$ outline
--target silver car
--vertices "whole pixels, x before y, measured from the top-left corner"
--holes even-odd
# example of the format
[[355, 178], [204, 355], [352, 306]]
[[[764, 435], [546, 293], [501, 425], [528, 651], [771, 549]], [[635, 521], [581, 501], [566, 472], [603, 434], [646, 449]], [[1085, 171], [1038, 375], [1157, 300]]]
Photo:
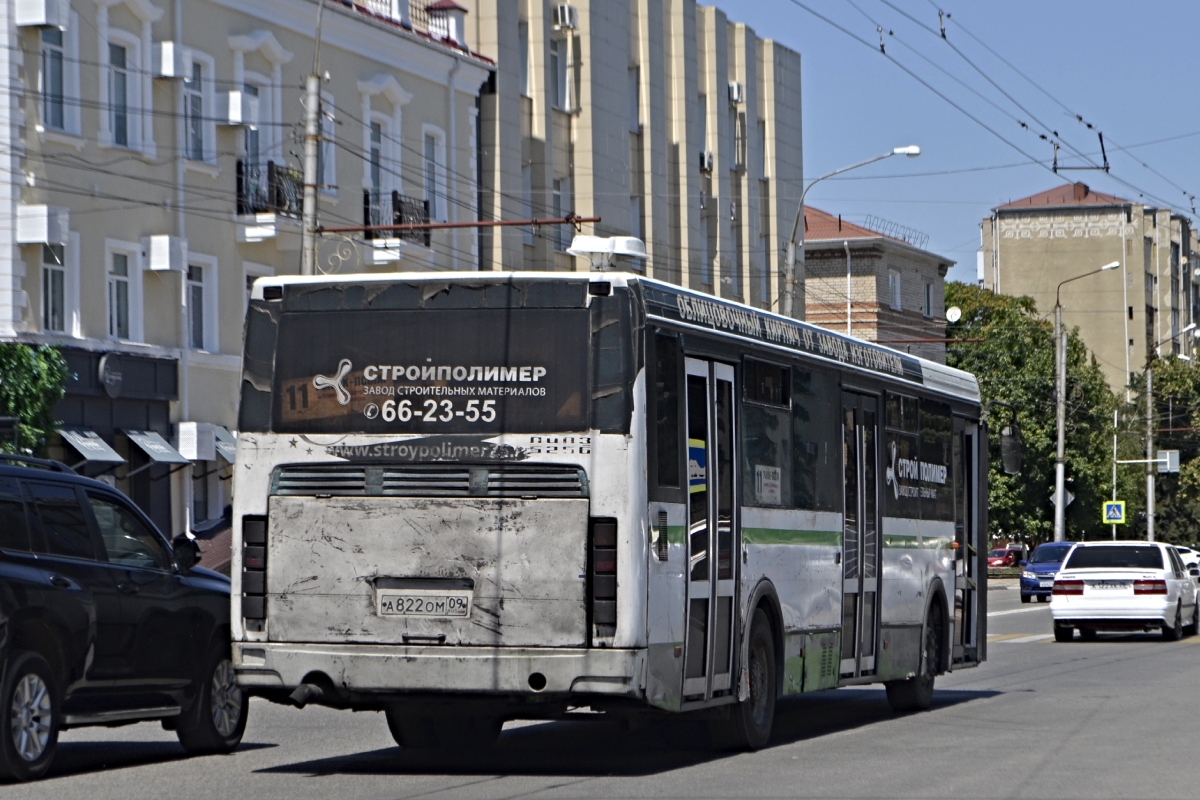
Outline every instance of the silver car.
[[1093, 639], [1099, 630], [1145, 631], [1161, 630], [1164, 640], [1172, 641], [1200, 630], [1200, 598], [1194, 578], [1200, 575], [1200, 569], [1186, 567], [1173, 546], [1156, 542], [1134, 541], [1077, 543], [1068, 554], [1054, 581], [1050, 606], [1056, 642], [1071, 641], [1077, 628], [1084, 639]]

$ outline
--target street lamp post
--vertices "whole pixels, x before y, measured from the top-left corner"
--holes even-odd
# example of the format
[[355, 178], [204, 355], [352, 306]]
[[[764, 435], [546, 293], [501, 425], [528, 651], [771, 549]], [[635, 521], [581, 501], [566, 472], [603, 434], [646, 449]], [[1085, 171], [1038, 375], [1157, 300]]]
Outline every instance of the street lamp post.
[[785, 316], [795, 318], [795, 291], [797, 268], [797, 262], [802, 272], [804, 267], [804, 234], [801, 224], [804, 206], [804, 199], [810, 189], [822, 180], [898, 155], [913, 157], [920, 156], [920, 146], [911, 145], [896, 148], [889, 152], [833, 171], [818, 177], [803, 189], [791, 234], [786, 247], [783, 291], [781, 297], [781, 313]]
[[1067, 351], [1067, 337], [1062, 325], [1061, 287], [1067, 283], [1119, 267], [1121, 262], [1117, 261], [1060, 282], [1056, 291], [1054, 330], [1056, 373], [1056, 409], [1057, 439], [1055, 469], [1055, 494], [1054, 541], [1065, 541], [1065, 410]]

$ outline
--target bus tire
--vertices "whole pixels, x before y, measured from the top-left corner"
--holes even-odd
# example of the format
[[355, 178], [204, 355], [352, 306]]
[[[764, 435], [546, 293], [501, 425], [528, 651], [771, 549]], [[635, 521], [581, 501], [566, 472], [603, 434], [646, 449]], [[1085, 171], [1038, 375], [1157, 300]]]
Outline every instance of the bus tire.
[[755, 610], [749, 634], [747, 668], [749, 681], [749, 697], [731, 708], [728, 719], [714, 721], [710, 726], [711, 737], [717, 749], [740, 750], [759, 750], [767, 744], [772, 731], [777, 692], [777, 682], [774, 638], [766, 613], [760, 608]]
[[888, 701], [893, 711], [898, 712], [920, 711], [928, 709], [932, 702], [936, 675], [942, 662], [943, 630], [941, 605], [935, 601], [928, 613], [925, 628], [920, 674], [904, 680], [884, 682]]
[[388, 728], [395, 742], [401, 747], [407, 749], [443, 749], [465, 745], [475, 748], [485, 748], [493, 746], [499, 737], [503, 724], [502, 717], [487, 715], [436, 715], [428, 713], [417, 713], [395, 706], [388, 706], [385, 711]]

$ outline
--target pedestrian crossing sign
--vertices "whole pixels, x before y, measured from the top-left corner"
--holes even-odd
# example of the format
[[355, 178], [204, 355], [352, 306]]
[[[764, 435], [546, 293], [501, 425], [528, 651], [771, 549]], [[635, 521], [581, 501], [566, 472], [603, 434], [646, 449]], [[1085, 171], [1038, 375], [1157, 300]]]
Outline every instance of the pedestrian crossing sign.
[[1125, 501], [1105, 501], [1103, 504], [1103, 514], [1104, 524], [1125, 524]]

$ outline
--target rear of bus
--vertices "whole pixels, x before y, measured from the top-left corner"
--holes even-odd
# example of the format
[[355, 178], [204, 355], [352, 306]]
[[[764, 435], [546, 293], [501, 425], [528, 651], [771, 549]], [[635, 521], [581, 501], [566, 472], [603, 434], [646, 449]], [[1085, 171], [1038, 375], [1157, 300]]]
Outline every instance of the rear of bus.
[[630, 446], [642, 316], [623, 280], [525, 274], [483, 278], [355, 276], [340, 280], [286, 278], [258, 280], [248, 312], [235, 484], [233, 586], [234, 659], [241, 685], [267, 697], [373, 709], [398, 698], [430, 696], [535, 702], [585, 695], [636, 696], [644, 659], [643, 625], [636, 620], [634, 592], [618, 593], [617, 586], [643, 585], [643, 560], [630, 558], [631, 509], [645, 509], [645, 470], [639, 448]]

